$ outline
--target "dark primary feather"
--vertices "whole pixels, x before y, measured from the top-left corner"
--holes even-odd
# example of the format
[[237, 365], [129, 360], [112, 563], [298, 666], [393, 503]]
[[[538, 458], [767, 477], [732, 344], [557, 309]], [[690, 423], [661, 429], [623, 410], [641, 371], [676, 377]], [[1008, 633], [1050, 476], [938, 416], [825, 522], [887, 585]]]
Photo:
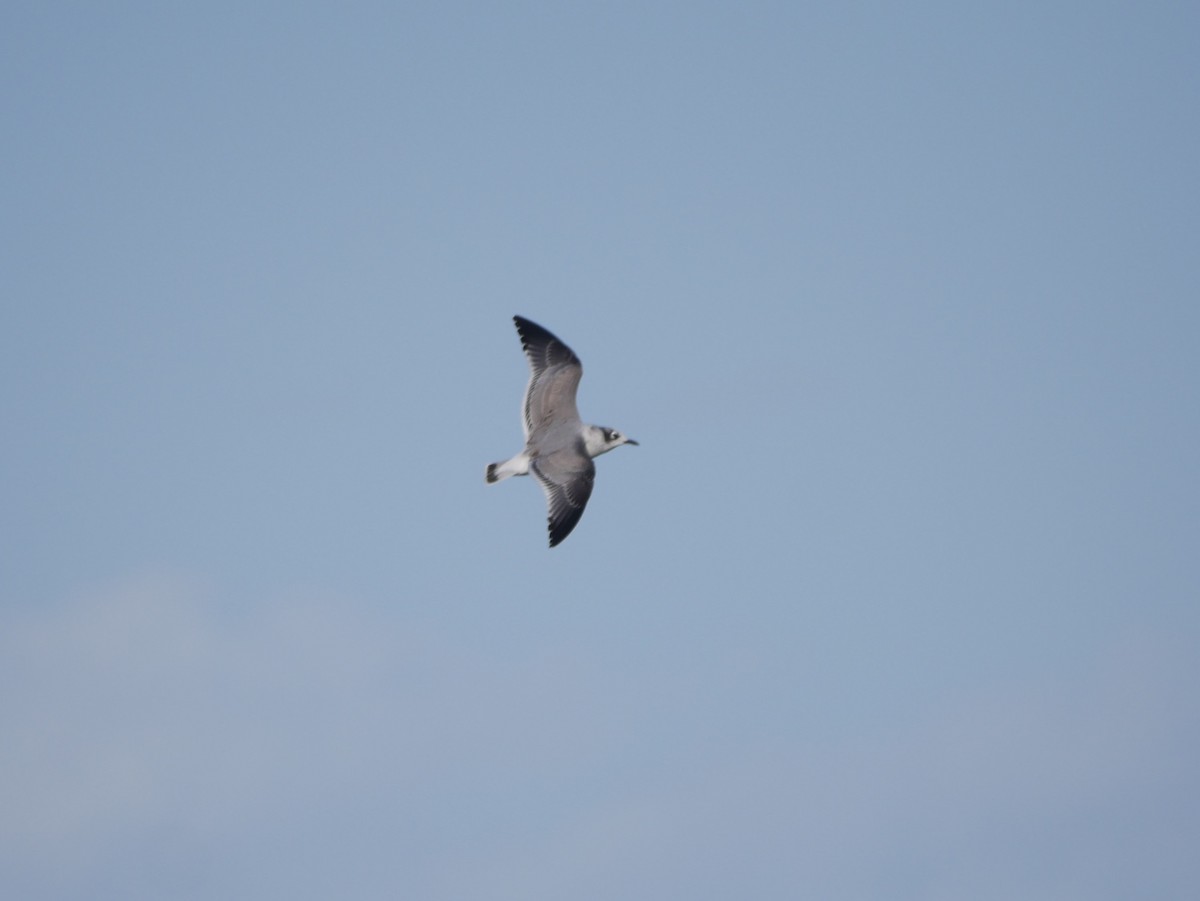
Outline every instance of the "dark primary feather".
[[522, 342], [522, 347], [529, 358], [535, 372], [552, 366], [567, 365], [581, 365], [580, 360], [568, 346], [549, 331], [533, 322], [520, 316], [514, 316], [513, 319]]

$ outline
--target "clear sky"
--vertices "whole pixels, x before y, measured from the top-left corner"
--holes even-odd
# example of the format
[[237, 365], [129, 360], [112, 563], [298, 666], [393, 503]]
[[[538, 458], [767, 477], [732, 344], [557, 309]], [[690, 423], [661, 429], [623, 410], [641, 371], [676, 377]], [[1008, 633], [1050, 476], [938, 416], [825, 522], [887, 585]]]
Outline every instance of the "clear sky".
[[[0, 897], [28, 899], [579, 899], [1189, 899], [1200, 882], [1200, 10], [1190, 3], [1040, 3], [8, 3], [0, 11]], [[519, 451], [526, 367], [510, 317], [517, 312], [558, 333], [585, 361], [581, 413], [642, 442], [602, 457], [588, 513], [563, 546], [547, 550], [542, 492], [529, 478], [485, 486], [484, 466]]]

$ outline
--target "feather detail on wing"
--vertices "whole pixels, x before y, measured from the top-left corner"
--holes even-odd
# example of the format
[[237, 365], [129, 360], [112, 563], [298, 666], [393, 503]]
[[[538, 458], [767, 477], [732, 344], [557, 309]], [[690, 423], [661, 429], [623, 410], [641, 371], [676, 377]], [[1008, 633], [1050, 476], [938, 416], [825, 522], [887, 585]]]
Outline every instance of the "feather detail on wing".
[[541, 485], [546, 495], [548, 510], [549, 546], [554, 547], [567, 537], [579, 522], [593, 489], [595, 474], [595, 465], [581, 448], [565, 450], [534, 460], [531, 466], [531, 471]]
[[582, 374], [582, 363], [569, 347], [546, 329], [520, 316], [514, 316], [514, 321], [531, 368], [531, 376], [526, 389], [523, 406], [523, 416], [526, 438], [549, 423], [578, 422], [579, 416], [576, 401], [576, 393]]

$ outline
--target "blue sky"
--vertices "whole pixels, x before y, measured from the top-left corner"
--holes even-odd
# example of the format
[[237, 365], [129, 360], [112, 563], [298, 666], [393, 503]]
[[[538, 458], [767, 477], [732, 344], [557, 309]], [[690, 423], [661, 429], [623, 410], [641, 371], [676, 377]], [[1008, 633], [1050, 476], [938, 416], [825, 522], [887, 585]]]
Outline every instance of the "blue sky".
[[[108, 4], [10, 4], [0, 14], [0, 288], [0, 467], [0, 894], [31, 899], [576, 898], [1098, 899], [1191, 897], [1200, 831], [1200, 479], [1200, 303], [1200, 13], [1184, 4], [949, 4], [910, 4]], [[585, 361], [581, 412], [642, 442], [602, 458], [588, 514], [562, 547], [546, 549], [543, 495], [529, 479], [484, 486], [483, 466], [518, 451], [525, 365], [510, 317], [517, 312], [558, 333]]]

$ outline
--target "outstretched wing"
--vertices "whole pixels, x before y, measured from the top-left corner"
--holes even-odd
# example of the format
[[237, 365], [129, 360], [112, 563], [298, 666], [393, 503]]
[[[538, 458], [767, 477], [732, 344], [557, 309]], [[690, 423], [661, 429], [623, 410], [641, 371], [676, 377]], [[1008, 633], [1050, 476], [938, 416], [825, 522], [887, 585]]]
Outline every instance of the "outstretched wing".
[[548, 511], [549, 546], [554, 547], [567, 537], [579, 522], [593, 489], [595, 474], [595, 466], [580, 442], [576, 447], [566, 448], [551, 454], [534, 458], [530, 469], [546, 493]]
[[570, 348], [546, 329], [520, 316], [514, 316], [514, 321], [531, 368], [531, 376], [526, 389], [523, 407], [526, 440], [535, 432], [563, 424], [580, 422], [576, 402], [576, 393], [582, 374], [582, 363]]

